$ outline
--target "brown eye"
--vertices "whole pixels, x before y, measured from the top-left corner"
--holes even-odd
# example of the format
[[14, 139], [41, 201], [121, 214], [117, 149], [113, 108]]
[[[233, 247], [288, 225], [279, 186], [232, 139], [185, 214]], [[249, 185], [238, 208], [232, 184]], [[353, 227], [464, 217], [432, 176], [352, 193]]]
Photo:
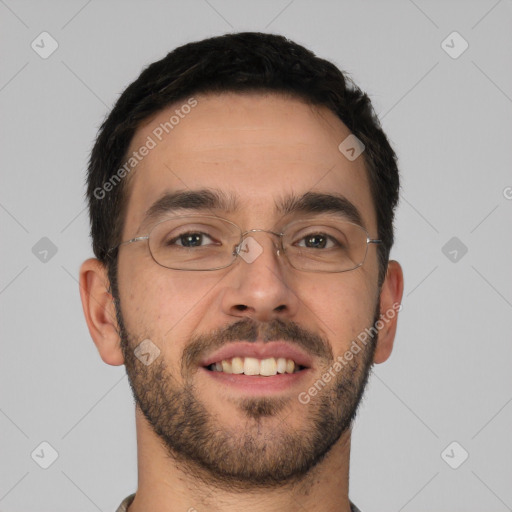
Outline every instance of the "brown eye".
[[331, 248], [339, 244], [331, 237], [323, 233], [314, 233], [304, 236], [298, 244], [301, 248], [302, 247], [317, 249]]
[[178, 245], [189, 248], [198, 247], [203, 246], [202, 242], [206, 239], [212, 239], [204, 233], [198, 232], [191, 232], [182, 234], [168, 241], [166, 245], [173, 245], [179, 241]]

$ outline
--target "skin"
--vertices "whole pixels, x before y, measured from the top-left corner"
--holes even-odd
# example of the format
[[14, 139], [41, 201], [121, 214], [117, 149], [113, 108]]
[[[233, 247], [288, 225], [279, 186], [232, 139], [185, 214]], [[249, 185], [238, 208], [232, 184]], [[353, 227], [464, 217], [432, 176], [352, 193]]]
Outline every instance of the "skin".
[[[145, 241], [121, 247], [119, 254], [119, 296], [126, 335], [126, 351], [121, 348], [120, 330], [105, 268], [96, 258], [84, 261], [80, 272], [81, 298], [90, 333], [104, 362], [113, 365], [126, 364], [134, 379], [151, 394], [158, 367], [178, 391], [188, 383], [193, 384], [194, 396], [222, 432], [229, 432], [234, 443], [245, 431], [251, 434], [257, 445], [278, 448], [274, 437], [299, 432], [314, 434], [310, 415], [320, 410], [321, 397], [302, 405], [297, 399], [298, 392], [306, 390], [328, 369], [330, 359], [313, 356], [314, 365], [306, 383], [271, 400], [276, 413], [251, 418], [241, 392], [215, 384], [201, 372], [182, 372], [183, 353], [196, 336], [207, 336], [242, 320], [251, 320], [262, 329], [275, 319], [294, 323], [322, 340], [334, 358], [343, 355], [360, 332], [374, 323], [376, 307], [383, 313], [402, 300], [403, 276], [399, 263], [391, 260], [381, 290], [377, 287], [378, 267], [376, 246], [370, 245], [364, 265], [353, 271], [341, 273], [310, 273], [293, 270], [273, 250], [273, 238], [263, 232], [253, 235], [264, 251], [252, 264], [239, 259], [232, 267], [211, 272], [180, 272], [161, 267], [152, 260]], [[236, 223], [243, 229], [272, 229], [281, 221], [274, 213], [274, 202], [290, 191], [300, 195], [309, 191], [342, 194], [358, 208], [371, 239], [377, 237], [376, 217], [362, 156], [351, 162], [342, 155], [337, 147], [351, 132], [330, 110], [276, 94], [196, 95], [198, 105], [148, 154], [129, 178], [129, 195], [122, 240], [145, 234], [150, 230], [142, 223], [145, 211], [165, 192], [210, 187], [236, 194], [244, 208], [237, 212], [214, 212]], [[299, 505], [309, 511], [349, 511], [348, 486], [351, 429], [347, 427], [320, 461], [298, 480], [251, 488], [247, 483], [224, 485], [213, 474], [173, 455], [137, 405], [136, 414], [139, 484], [130, 512], [199, 510], [256, 511], [297, 511]], [[345, 378], [362, 388], [368, 369], [362, 354], [322, 391], [323, 396], [335, 397], [335, 385]], [[391, 354], [397, 323], [397, 314], [379, 332], [377, 345], [367, 364], [385, 362]], [[141, 368], [127, 351], [148, 337], [161, 350], [157, 365]], [[162, 111], [139, 128], [130, 147], [139, 148], [159, 123], [167, 121], [175, 109], [176, 104]]]

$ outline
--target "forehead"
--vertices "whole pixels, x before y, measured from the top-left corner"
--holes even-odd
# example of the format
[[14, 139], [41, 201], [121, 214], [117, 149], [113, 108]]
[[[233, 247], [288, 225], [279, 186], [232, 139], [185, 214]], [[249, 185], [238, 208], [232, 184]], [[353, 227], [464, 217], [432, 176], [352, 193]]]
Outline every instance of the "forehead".
[[[257, 218], [258, 227], [271, 226], [283, 212], [282, 205], [308, 193], [331, 194], [345, 199], [354, 205], [360, 214], [363, 224], [370, 231], [376, 231], [376, 219], [363, 157], [350, 161], [339, 151], [338, 146], [351, 132], [328, 108], [309, 105], [300, 100], [276, 94], [246, 94], [225, 93], [218, 95], [198, 95], [175, 104], [159, 112], [139, 127], [131, 143], [129, 156], [144, 146], [151, 147], [140, 159], [129, 177], [124, 235], [133, 235], [143, 224], [153, 205], [166, 195], [210, 189], [231, 199], [226, 210], [242, 227], [245, 222], [251, 225]], [[189, 207], [195, 208], [192, 200]]]

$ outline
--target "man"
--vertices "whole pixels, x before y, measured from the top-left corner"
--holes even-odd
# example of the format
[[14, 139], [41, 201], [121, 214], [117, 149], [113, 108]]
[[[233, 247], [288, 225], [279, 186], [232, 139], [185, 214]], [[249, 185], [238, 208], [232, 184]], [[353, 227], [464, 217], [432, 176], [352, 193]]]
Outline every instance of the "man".
[[393, 240], [393, 220], [399, 186], [396, 157], [378, 123], [368, 98], [332, 64], [279, 35], [240, 32], [181, 46], [143, 71], [139, 78], [126, 89], [101, 128], [90, 159], [88, 189], [93, 245], [96, 258], [83, 262], [80, 274], [81, 296], [89, 331], [105, 363], [125, 366], [136, 403], [139, 489], [122, 503], [118, 511], [140, 512], [209, 511], [357, 511], [348, 496], [351, 425], [373, 364], [385, 361], [391, 354], [404, 283], [400, 264], [388, 260]]

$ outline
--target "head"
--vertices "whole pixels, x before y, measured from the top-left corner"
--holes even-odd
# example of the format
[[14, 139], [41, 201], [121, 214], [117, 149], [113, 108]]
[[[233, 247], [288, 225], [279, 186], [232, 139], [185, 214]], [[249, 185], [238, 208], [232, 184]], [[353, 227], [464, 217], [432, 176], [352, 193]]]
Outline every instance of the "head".
[[[85, 262], [81, 270], [82, 298], [89, 328], [102, 357], [108, 364], [125, 364], [136, 401], [148, 425], [163, 441], [172, 456], [190, 470], [235, 485], [281, 485], [302, 477], [323, 459], [349, 429], [373, 363], [385, 361], [391, 352], [396, 326], [396, 305], [401, 299], [403, 283], [399, 264], [388, 260], [393, 241], [393, 218], [400, 188], [396, 156], [380, 126], [367, 95], [333, 64], [281, 36], [240, 32], [184, 45], [148, 67], [122, 94], [100, 130], [90, 158], [87, 193], [95, 258]], [[251, 236], [262, 253], [253, 261], [237, 258], [229, 268], [195, 271], [164, 268], [155, 261], [146, 239], [125, 245], [120, 243], [150, 233], [156, 224], [172, 215], [200, 214], [225, 218], [245, 231], [262, 229]], [[369, 243], [363, 265], [347, 272], [320, 273], [297, 270], [288, 263], [275, 235], [297, 220], [327, 217], [341, 206], [351, 211], [376, 245]], [[278, 340], [299, 347], [308, 362], [302, 374], [281, 390], [243, 389], [219, 381], [205, 364], [211, 354], [237, 342], [270, 345]], [[351, 135], [364, 144], [364, 151], [355, 159], [346, 158], [338, 146]], [[394, 308], [394, 314], [353, 350], [353, 357], [346, 356], [358, 336]], [[149, 340], [154, 360], [147, 366], [136, 355], [142, 340]], [[307, 401], [297, 398], [321, 380]]]

